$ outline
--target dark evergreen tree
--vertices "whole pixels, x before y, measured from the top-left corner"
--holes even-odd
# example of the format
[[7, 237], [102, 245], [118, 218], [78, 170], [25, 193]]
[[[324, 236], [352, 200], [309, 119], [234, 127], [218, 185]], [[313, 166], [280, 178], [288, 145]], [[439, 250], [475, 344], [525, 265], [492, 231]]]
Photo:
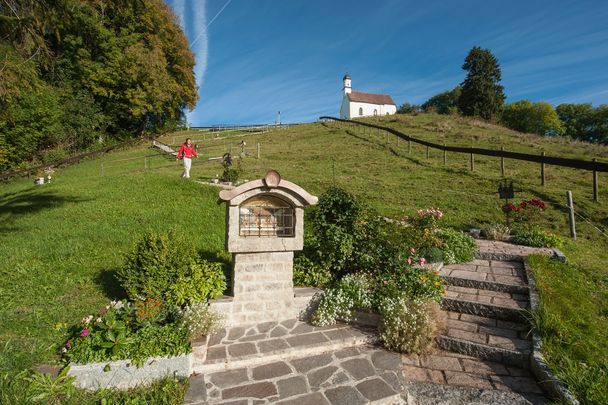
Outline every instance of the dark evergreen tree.
[[462, 90], [458, 101], [458, 105], [462, 113], [469, 116], [477, 116], [482, 118], [488, 120], [498, 117], [502, 109], [505, 98], [503, 88], [499, 83], [501, 79], [501, 71], [497, 60], [493, 54], [488, 50], [476, 46], [471, 49], [464, 62], [462, 69], [468, 71], [467, 76], [461, 85]]

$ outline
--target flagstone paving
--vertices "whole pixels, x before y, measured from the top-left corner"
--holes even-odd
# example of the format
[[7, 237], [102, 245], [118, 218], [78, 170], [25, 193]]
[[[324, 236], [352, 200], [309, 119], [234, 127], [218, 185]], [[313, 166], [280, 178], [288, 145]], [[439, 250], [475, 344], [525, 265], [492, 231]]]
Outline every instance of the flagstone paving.
[[400, 404], [403, 390], [403, 379], [401, 371], [401, 356], [378, 347], [366, 345], [361, 347], [351, 347], [302, 358], [275, 361], [266, 364], [215, 372], [191, 378], [190, 385], [197, 390], [190, 390], [185, 402], [189, 404], [250, 404], [276, 403], [281, 404], [341, 404], [348, 405], [373, 403], [384, 404]]
[[543, 404], [547, 400], [529, 369], [529, 358], [531, 351], [530, 328], [522, 314], [529, 306], [528, 286], [521, 256], [533, 253], [556, 255], [552, 250], [520, 247], [498, 242], [478, 241], [481, 251], [475, 261], [444, 267], [440, 271], [448, 287], [442, 304], [447, 320], [445, 332], [436, 338], [439, 349], [425, 355], [401, 355], [387, 351], [379, 346], [376, 330], [342, 324], [319, 328], [300, 321], [272, 322], [246, 327], [225, 329], [210, 338], [206, 358], [195, 360], [194, 368], [196, 372], [190, 379], [190, 387], [185, 400], [187, 404], [376, 404]]

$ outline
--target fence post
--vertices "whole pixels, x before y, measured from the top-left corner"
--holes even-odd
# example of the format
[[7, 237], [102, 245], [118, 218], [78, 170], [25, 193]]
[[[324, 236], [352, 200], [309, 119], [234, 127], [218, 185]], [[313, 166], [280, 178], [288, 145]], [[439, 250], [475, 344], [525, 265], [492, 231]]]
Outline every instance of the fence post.
[[260, 144], [258, 141], [257, 146], [257, 159], [260, 159]]
[[[595, 170], [595, 166], [594, 164], [593, 177], [593, 200], [597, 202], [598, 200], [598, 182], [597, 171]], [[592, 159], [595, 165], [596, 162], [598, 160], [595, 158]]]
[[[473, 171], [474, 171], [474, 155], [471, 151], [470, 156], [470, 170]], [[471, 148], [472, 150], [472, 147]]]
[[569, 216], [569, 222], [570, 234], [573, 239], [576, 240], [576, 229], [574, 211], [573, 201], [572, 197], [572, 193], [569, 189], [566, 193], [567, 199], [567, 205]]
[[397, 147], [401, 146], [400, 145], [400, 138], [401, 137], [397, 136]]
[[148, 168], [148, 157], [144, 157], [144, 169], [147, 170]]
[[447, 150], [445, 149], [446, 145], [444, 142], [443, 147], [444, 145], [443, 156], [443, 163], [445, 167], [447, 164]]
[[386, 135], [386, 143], [389, 143], [389, 133], [387, 130]]
[[[504, 178], [505, 176], [505, 171], [504, 156], [501, 156], [501, 177]], [[504, 152], [504, 146], [501, 146], [501, 152]]]
[[426, 158], [428, 161], [429, 157], [429, 146], [426, 146]]
[[101, 172], [100, 175], [103, 176], [105, 175], [104, 168], [104, 163], [101, 163], [100, 172]]
[[[541, 163], [541, 186], [545, 186], [545, 165], [544, 161], [542, 162]], [[545, 152], [543, 150], [541, 153], [541, 157], [543, 157], [545, 156]]]

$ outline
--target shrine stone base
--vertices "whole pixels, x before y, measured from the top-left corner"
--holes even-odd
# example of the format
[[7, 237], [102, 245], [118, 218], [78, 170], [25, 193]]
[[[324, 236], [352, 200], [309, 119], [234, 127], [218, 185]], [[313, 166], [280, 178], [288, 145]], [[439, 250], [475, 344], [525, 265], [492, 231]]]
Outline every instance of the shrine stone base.
[[212, 308], [224, 315], [226, 326], [232, 326], [284, 320], [296, 318], [302, 309], [295, 303], [293, 283], [293, 251], [283, 252], [237, 253], [233, 254], [233, 296], [211, 301]]

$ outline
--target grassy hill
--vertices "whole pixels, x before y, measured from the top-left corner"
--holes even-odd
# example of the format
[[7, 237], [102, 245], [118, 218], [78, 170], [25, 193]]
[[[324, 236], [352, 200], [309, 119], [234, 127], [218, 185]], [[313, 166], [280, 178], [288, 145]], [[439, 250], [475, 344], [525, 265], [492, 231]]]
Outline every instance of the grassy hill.
[[[147, 229], [164, 230], [176, 226], [188, 234], [203, 251], [215, 252], [223, 251], [224, 227], [224, 207], [217, 204], [218, 188], [199, 184], [194, 180], [209, 180], [222, 172], [219, 162], [206, 160], [229, 151], [239, 152], [238, 143], [245, 140], [247, 150], [255, 155], [256, 143], [260, 144], [261, 158], [249, 157], [242, 160], [242, 179], [260, 179], [270, 167], [317, 196], [334, 183], [353, 193], [386, 216], [403, 216], [423, 207], [440, 207], [445, 211], [447, 224], [464, 230], [504, 220], [496, 190], [500, 174], [500, 159], [484, 157], [475, 158], [475, 171], [469, 171], [469, 155], [448, 154], [448, 166], [443, 166], [443, 154], [433, 150], [427, 160], [425, 148], [413, 144], [409, 154], [407, 142], [386, 138], [387, 134], [329, 123], [314, 123], [260, 133], [234, 132], [213, 134], [195, 131], [170, 134], [162, 138], [166, 143], [179, 144], [188, 136], [198, 143], [201, 159], [194, 161], [191, 181], [180, 180], [181, 165], [156, 153], [145, 143], [56, 171], [52, 183], [35, 187], [29, 179], [18, 179], [0, 186], [0, 296], [4, 299], [0, 311], [0, 342], [10, 341], [15, 348], [14, 367], [23, 367], [53, 359], [68, 327], [119, 294], [112, 276], [125, 254]], [[593, 362], [599, 360], [608, 365], [608, 339], [603, 331], [608, 330], [608, 272], [603, 264], [608, 260], [608, 239], [593, 227], [608, 227], [608, 175], [600, 174], [600, 202], [592, 201], [591, 174], [571, 169], [546, 166], [547, 186], [540, 187], [540, 165], [506, 160], [506, 174], [522, 189], [515, 200], [537, 196], [550, 203], [546, 215], [546, 227], [566, 237], [565, 190], [572, 190], [577, 211], [592, 223], [578, 222], [579, 241], [566, 240], [564, 250], [572, 265], [561, 267], [538, 260], [535, 265], [539, 278], [548, 277], [543, 298], [554, 314], [565, 350], [553, 352], [552, 362], [562, 368], [560, 360]], [[494, 148], [567, 157], [608, 159], [608, 147], [521, 134], [475, 120], [421, 113], [369, 119], [419, 138], [447, 144]]]

